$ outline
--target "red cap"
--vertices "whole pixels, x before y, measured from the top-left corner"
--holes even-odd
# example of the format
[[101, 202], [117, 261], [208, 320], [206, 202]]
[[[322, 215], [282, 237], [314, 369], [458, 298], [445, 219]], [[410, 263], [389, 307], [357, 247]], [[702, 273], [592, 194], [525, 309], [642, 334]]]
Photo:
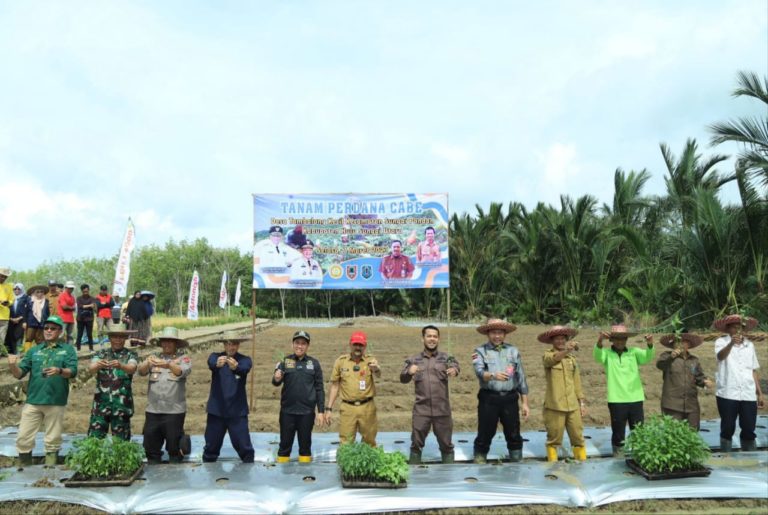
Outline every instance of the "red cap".
[[358, 344], [367, 345], [367, 337], [365, 333], [361, 331], [357, 331], [359, 332], [354, 332], [350, 337], [350, 344]]

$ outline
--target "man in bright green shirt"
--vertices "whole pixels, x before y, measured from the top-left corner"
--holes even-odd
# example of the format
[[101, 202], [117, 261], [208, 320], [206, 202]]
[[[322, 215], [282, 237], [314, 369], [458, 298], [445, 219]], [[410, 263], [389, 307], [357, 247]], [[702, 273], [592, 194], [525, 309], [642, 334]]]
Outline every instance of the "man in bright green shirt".
[[35, 434], [42, 423], [45, 428], [44, 444], [46, 453], [45, 464], [49, 466], [56, 465], [62, 441], [62, 427], [69, 391], [69, 379], [77, 375], [77, 355], [73, 347], [59, 340], [65, 325], [59, 316], [50, 316], [44, 324], [44, 341], [31, 349], [20, 359], [15, 355], [8, 355], [9, 368], [12, 375], [19, 380], [30, 373], [27, 401], [22, 411], [16, 444], [19, 457], [18, 462], [19, 466], [31, 465]]
[[[609, 332], [601, 332], [593, 352], [594, 360], [604, 366], [606, 375], [608, 405], [611, 418], [613, 456], [619, 456], [624, 443], [626, 426], [628, 422], [630, 431], [639, 423], [644, 421], [643, 402], [645, 398], [639, 371], [639, 366], [650, 362], [654, 357], [653, 339], [651, 335], [645, 335], [647, 349], [631, 348], [626, 347], [628, 338], [637, 334], [629, 332], [624, 325], [614, 325]], [[610, 348], [603, 348], [603, 341], [606, 337], [612, 344]]]

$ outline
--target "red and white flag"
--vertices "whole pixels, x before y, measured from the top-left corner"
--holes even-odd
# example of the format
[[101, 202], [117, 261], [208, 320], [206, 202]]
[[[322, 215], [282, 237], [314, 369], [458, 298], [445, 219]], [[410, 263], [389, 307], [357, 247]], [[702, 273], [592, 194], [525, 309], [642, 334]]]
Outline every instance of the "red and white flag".
[[227, 307], [226, 306], [228, 301], [228, 295], [226, 287], [227, 277], [227, 272], [225, 271], [223, 272], [219, 298], [219, 307], [223, 309]]
[[195, 270], [191, 281], [188, 302], [187, 319], [192, 320], [198, 320], [198, 310], [199, 288], [199, 276], [197, 271]]
[[131, 254], [135, 245], [135, 229], [131, 219], [129, 217], [127, 227], [122, 244], [116, 268], [115, 278], [113, 283], [113, 287], [112, 291], [113, 295], [118, 295], [125, 298], [130, 274], [130, 264]]
[[238, 279], [235, 295], [234, 306], [240, 306], [241, 290], [241, 279]]

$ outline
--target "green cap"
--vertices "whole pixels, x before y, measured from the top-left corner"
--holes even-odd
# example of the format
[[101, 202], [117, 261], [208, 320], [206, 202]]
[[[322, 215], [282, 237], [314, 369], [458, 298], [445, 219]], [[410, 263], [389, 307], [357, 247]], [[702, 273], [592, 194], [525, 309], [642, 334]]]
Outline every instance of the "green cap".
[[46, 320], [46, 323], [53, 323], [60, 326], [62, 329], [66, 326], [65, 325], [63, 321], [60, 317], [56, 315], [51, 315], [53, 316], [49, 316]]

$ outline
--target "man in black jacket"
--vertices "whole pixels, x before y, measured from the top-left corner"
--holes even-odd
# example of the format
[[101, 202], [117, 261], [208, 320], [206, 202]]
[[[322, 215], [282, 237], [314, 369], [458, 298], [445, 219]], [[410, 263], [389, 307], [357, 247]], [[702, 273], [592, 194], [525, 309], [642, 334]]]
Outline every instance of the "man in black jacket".
[[294, 439], [298, 433], [299, 451], [299, 463], [311, 463], [311, 440], [312, 430], [315, 420], [315, 408], [321, 415], [324, 414], [325, 401], [322, 371], [318, 360], [306, 354], [310, 341], [310, 335], [305, 331], [297, 331], [292, 337], [294, 353], [287, 356], [277, 363], [272, 380], [274, 386], [284, 385], [281, 394], [280, 429], [280, 440], [277, 463], [288, 463]]

